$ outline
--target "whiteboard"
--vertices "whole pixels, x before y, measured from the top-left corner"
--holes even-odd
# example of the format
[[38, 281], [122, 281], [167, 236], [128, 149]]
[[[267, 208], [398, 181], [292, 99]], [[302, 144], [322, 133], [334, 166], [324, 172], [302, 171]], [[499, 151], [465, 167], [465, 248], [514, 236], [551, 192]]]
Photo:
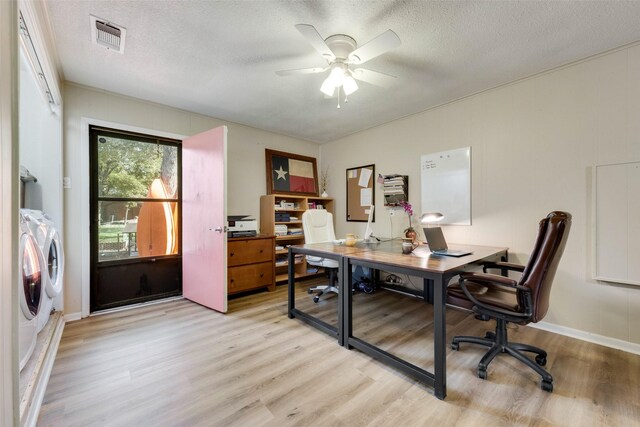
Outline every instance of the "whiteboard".
[[593, 175], [594, 187], [594, 228], [595, 260], [594, 279], [604, 281], [636, 285], [640, 284], [640, 162], [602, 165], [595, 166]]
[[471, 225], [471, 147], [457, 149], [421, 156], [421, 201], [422, 213], [431, 212], [441, 212], [444, 216], [441, 224], [464, 225]]

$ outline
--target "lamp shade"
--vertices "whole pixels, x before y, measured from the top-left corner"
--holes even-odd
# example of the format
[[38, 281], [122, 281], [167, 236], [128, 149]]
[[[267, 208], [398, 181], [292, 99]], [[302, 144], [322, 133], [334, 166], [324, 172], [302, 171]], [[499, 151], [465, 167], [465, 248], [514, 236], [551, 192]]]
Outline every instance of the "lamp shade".
[[345, 92], [346, 95], [349, 95], [358, 90], [358, 86], [354, 78], [349, 75], [349, 76], [345, 77], [343, 84], [343, 88]]
[[434, 222], [441, 221], [444, 217], [443, 213], [438, 212], [426, 212], [428, 213], [423, 213], [420, 218], [421, 224], [428, 224]]
[[326, 95], [330, 97], [333, 96], [335, 90], [335, 86], [332, 81], [330, 76], [324, 80], [320, 90]]

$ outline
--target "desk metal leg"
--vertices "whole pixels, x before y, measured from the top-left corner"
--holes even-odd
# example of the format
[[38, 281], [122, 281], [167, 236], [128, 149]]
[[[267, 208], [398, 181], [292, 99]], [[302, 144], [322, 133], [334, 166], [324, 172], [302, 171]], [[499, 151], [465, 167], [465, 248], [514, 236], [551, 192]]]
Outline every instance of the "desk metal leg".
[[446, 306], [446, 291], [444, 287], [445, 283], [444, 277], [440, 276], [433, 281], [434, 289], [434, 299], [433, 303], [434, 319], [434, 393], [437, 398], [442, 399], [446, 398]]
[[295, 261], [293, 252], [289, 248], [288, 255], [288, 316], [290, 319], [294, 318], [292, 310], [295, 308]]
[[338, 291], [337, 314], [337, 328], [338, 342], [340, 346], [344, 346], [345, 338], [344, 329], [344, 299], [346, 295], [350, 293], [349, 290], [350, 290], [346, 283], [344, 276], [344, 258], [339, 259], [339, 266], [337, 278], [338, 282]]
[[434, 281], [431, 279], [424, 278], [423, 281], [423, 297], [424, 301], [430, 304], [433, 304], [434, 298]]
[[343, 305], [342, 310], [342, 316], [340, 341], [340, 345], [347, 347], [349, 349], [351, 348], [348, 342], [352, 335], [353, 326], [352, 317], [352, 310], [353, 292], [351, 291], [352, 271], [348, 257], [343, 257], [341, 261], [342, 281], [342, 287], [341, 292]]

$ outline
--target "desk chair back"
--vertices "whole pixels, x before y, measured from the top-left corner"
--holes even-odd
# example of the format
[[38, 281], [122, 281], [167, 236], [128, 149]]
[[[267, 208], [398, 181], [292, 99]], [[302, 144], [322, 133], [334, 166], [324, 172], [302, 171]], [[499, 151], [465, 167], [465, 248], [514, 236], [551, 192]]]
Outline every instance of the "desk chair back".
[[[571, 226], [571, 216], [568, 212], [555, 211], [548, 214], [548, 216], [540, 221], [536, 242], [528, 263], [525, 267], [519, 285], [531, 289], [532, 309], [532, 315], [530, 322], [538, 322], [545, 316], [549, 307], [550, 291], [559, 262], [563, 253]], [[518, 304], [522, 307], [526, 306], [523, 296], [518, 292]]]
[[[311, 209], [304, 212], [302, 216], [303, 229], [306, 243], [310, 244], [315, 243], [323, 243], [332, 242], [336, 239], [333, 224], [333, 218], [332, 214], [323, 209]], [[340, 293], [336, 283], [338, 278], [337, 275], [339, 264], [337, 260], [307, 255], [306, 258], [308, 264], [325, 268], [329, 275], [329, 281], [327, 285], [312, 286], [307, 293], [319, 292], [312, 298], [315, 303], [319, 302], [321, 296], [330, 293]]]
[[305, 243], [320, 243], [333, 242], [335, 239], [335, 235], [333, 223], [333, 215], [324, 209], [311, 209], [304, 212], [302, 216], [303, 229], [305, 238]]

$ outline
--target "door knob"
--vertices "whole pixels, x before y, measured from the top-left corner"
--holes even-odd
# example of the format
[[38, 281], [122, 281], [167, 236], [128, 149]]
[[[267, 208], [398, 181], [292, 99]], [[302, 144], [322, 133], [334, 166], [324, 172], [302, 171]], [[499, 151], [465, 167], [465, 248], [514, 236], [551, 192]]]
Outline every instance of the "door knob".
[[212, 230], [217, 232], [219, 233], [222, 233], [223, 231], [223, 227], [219, 227], [221, 226], [217, 227], [214, 229]]

